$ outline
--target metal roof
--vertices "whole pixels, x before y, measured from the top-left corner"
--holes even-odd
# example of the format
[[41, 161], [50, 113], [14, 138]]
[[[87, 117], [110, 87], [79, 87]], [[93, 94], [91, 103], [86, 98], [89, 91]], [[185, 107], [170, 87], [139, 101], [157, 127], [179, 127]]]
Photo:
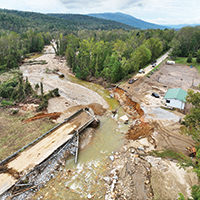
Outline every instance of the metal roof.
[[166, 94], [165, 93], [164, 99], [177, 99], [181, 101], [186, 101], [187, 92], [186, 91], [181, 89], [182, 88], [176, 88], [172, 89], [169, 89]]

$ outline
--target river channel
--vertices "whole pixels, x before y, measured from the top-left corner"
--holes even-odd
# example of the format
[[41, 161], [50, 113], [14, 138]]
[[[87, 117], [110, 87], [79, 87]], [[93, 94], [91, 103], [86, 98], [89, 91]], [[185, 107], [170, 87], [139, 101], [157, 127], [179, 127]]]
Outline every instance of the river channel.
[[[114, 155], [114, 152], [122, 145], [124, 137], [124, 133], [128, 130], [128, 125], [125, 125], [119, 118], [125, 114], [122, 108], [120, 107], [117, 114], [114, 118], [110, 111], [106, 116], [98, 117], [100, 120], [100, 125], [95, 131], [93, 135], [92, 140], [88, 146], [83, 150], [79, 152], [78, 162], [76, 165], [74, 162], [74, 155], [67, 158], [65, 166], [57, 172], [55, 172], [55, 176], [40, 189], [35, 195], [32, 199], [56, 199], [54, 200], [63, 199], [71, 200], [86, 199], [105, 199], [106, 189], [105, 183], [103, 179], [106, 176], [107, 166], [111, 162], [110, 156]], [[66, 76], [63, 81], [70, 81], [84, 86], [96, 92], [102, 96], [108, 103], [111, 110], [115, 109], [119, 107], [117, 100], [110, 98], [109, 91], [105, 89], [101, 86], [96, 84], [79, 80], [71, 76]]]

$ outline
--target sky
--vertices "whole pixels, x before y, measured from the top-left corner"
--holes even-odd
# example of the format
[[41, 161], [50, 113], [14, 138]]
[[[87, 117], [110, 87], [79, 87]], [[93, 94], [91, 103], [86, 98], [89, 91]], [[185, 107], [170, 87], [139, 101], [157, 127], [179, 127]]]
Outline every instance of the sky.
[[0, 8], [4, 9], [11, 9], [23, 11], [30, 11], [44, 13], [64, 13], [79, 14], [100, 13], [109, 12], [113, 13], [116, 12], [120, 12], [131, 15], [136, 18], [141, 19], [145, 21], [162, 25], [169, 24], [200, 24], [200, 11], [199, 13], [200, 5], [200, 0], [0, 0]]

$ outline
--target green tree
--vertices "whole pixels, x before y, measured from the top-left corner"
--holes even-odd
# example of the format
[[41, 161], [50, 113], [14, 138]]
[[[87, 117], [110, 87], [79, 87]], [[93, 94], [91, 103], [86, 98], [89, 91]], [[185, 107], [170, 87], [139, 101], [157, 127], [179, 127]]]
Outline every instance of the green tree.
[[40, 82], [41, 94], [42, 97], [44, 94], [43, 88], [43, 84], [44, 83]]
[[179, 193], [180, 198], [179, 196], [178, 200], [185, 200], [185, 199], [182, 193]]
[[52, 39], [52, 35], [48, 32], [44, 33], [43, 34], [44, 45], [50, 45]]
[[192, 59], [193, 59], [192, 53], [189, 53], [189, 55], [187, 59], [188, 64], [189, 63], [192, 63]]
[[26, 77], [25, 85], [24, 90], [26, 95], [28, 95], [32, 93], [32, 88], [30, 82], [28, 81], [28, 77]]
[[151, 52], [151, 60], [155, 60], [162, 52], [163, 50], [162, 43], [158, 38], [154, 38], [152, 37], [145, 42], [145, 43], [147, 47]]
[[68, 67], [70, 67], [74, 73], [76, 70], [76, 54], [77, 56], [80, 41], [81, 40], [72, 34], [70, 34], [66, 36], [67, 40], [67, 45], [66, 54], [65, 52]]
[[200, 125], [200, 94], [199, 92], [195, 92], [192, 90], [188, 90], [188, 94], [186, 98], [186, 102], [192, 104], [192, 108], [191, 108], [189, 113], [187, 115], [186, 113], [185, 122], [186, 126], [190, 127], [188, 126], [197, 127], [197, 129]]
[[[176, 50], [176, 56], [188, 57], [189, 53], [193, 54], [194, 55], [198, 50], [200, 46], [200, 28], [199, 26], [195, 27], [191, 27], [187, 26], [189, 27], [183, 27], [176, 35], [172, 43], [172, 45], [173, 45], [174, 41], [177, 45], [178, 44], [179, 51]], [[175, 48], [172, 46], [172, 50], [173, 49]]]
[[140, 46], [134, 51], [136, 52], [132, 53], [131, 63], [135, 66], [136, 69], [139, 69], [145, 66], [151, 59], [151, 52], [144, 44]]
[[113, 50], [118, 53], [119, 60], [120, 58], [121, 60], [124, 53], [127, 49], [127, 45], [126, 42], [122, 41], [123, 40], [118, 40], [118, 38], [114, 44], [114, 46]]
[[198, 63], [200, 63], [200, 48], [197, 52], [197, 56], [196, 61]]
[[114, 52], [111, 56], [107, 56], [105, 63], [106, 66], [103, 71], [102, 74], [106, 79], [111, 81], [111, 82], [115, 83], [122, 79], [123, 75], [123, 70], [121, 66], [121, 63], [119, 62], [117, 52]]
[[200, 198], [200, 185], [196, 186], [198, 185], [194, 185], [192, 188], [192, 194], [193, 200], [199, 200]]
[[173, 39], [171, 43], [172, 51], [171, 49], [170, 56], [173, 57], [175, 60], [177, 57], [177, 56], [181, 55], [181, 49], [180, 48], [181, 44], [179, 40], [177, 39]]
[[[200, 165], [199, 161], [200, 157], [200, 136], [199, 132], [200, 128], [200, 94], [199, 92], [195, 92], [192, 90], [188, 90], [188, 94], [186, 98], [186, 102], [191, 104], [192, 106], [189, 113], [188, 113], [184, 119], [185, 121], [185, 127], [182, 127], [182, 132], [186, 134], [187, 135], [192, 137], [195, 143], [196, 151], [196, 161], [194, 161], [190, 159], [189, 158], [184, 160], [182, 164], [181, 162], [181, 166], [192, 166], [197, 175], [198, 179], [200, 179]], [[195, 200], [199, 200], [200, 198], [200, 185], [195, 185], [193, 186], [192, 187], [192, 199]], [[179, 199], [183, 199], [179, 193], [180, 197]]]
[[37, 45], [37, 52], [41, 52], [43, 50], [44, 46], [44, 42], [43, 37], [41, 33], [39, 33], [36, 35]]

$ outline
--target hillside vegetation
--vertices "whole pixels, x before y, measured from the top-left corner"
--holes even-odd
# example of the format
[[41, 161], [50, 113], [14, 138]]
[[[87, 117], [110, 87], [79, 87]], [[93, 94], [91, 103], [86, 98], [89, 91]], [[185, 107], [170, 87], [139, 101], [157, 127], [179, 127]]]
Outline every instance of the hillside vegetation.
[[109, 20], [100, 19], [83, 15], [63, 14], [50, 14], [48, 15], [39, 13], [31, 12], [25, 12], [13, 10], [0, 9], [0, 24], [1, 30], [8, 30], [16, 32], [21, 33], [25, 32], [30, 29], [33, 29], [40, 32], [46, 32], [48, 31], [52, 33], [61, 32], [66, 34], [70, 32], [86, 29], [89, 30], [96, 30], [100, 29], [104, 30], [113, 29], [133, 29], [134, 27], [124, 24], [118, 22], [114, 22]]
[[113, 21], [114, 20], [101, 19], [94, 17], [85, 15], [75, 14], [48, 14], [48, 16], [55, 17], [61, 19], [68, 20], [72, 22], [79, 22], [79, 30], [87, 29], [92, 30], [99, 30], [97, 29], [105, 30], [122, 29], [126, 30], [135, 29], [135, 27], [130, 25], [125, 24], [125, 23]]
[[[130, 77], [139, 70], [158, 58], [162, 54], [172, 48], [171, 55], [174, 59], [181, 56], [188, 57], [187, 61], [193, 61], [192, 58], [196, 58], [196, 62], [200, 63], [200, 27], [184, 27], [178, 32], [172, 29], [153, 29], [143, 30], [133, 29], [133, 27], [116, 22], [80, 15], [52, 14], [47, 15], [38, 13], [14, 11], [0, 9], [0, 99], [1, 103], [0, 114], [1, 121], [0, 140], [0, 158], [1, 159], [28, 143], [36, 137], [36, 133], [40, 135], [52, 127], [52, 123], [44, 120], [41, 124], [34, 122], [29, 126], [21, 125], [21, 121], [29, 117], [29, 113], [20, 113], [20, 111], [9, 109], [7, 107], [14, 108], [15, 105], [24, 101], [28, 98], [38, 98], [38, 104], [37, 110], [42, 110], [46, 108], [48, 104], [48, 99], [59, 95], [58, 88], [51, 91], [45, 95], [43, 91], [43, 83], [37, 84], [33, 90], [27, 78], [24, 82], [21, 72], [11, 73], [13, 69], [18, 69], [23, 60], [36, 52], [42, 53], [44, 45], [50, 45], [53, 38], [56, 42], [56, 47], [54, 46], [57, 56], [65, 56], [69, 67], [71, 71], [77, 78], [85, 80], [97, 80], [101, 85], [100, 80], [107, 81], [108, 87], [110, 83], [116, 83], [122, 80]], [[197, 150], [197, 159], [193, 162], [190, 158], [184, 162], [183, 165], [194, 167], [200, 180], [200, 139], [199, 135], [200, 107], [200, 93], [195, 93], [190, 90], [186, 101], [194, 106], [189, 115], [186, 115], [185, 122], [185, 133], [193, 138], [195, 142]], [[200, 185], [192, 187], [192, 195], [193, 199], [200, 199]], [[40, 90], [41, 95], [37, 95], [37, 90]], [[11, 74], [4, 75], [9, 71]], [[7, 152], [3, 149], [10, 149]], [[182, 196], [181, 200], [185, 199]]]
[[102, 78], [109, 83], [116, 83], [131, 74], [136, 73], [147, 64], [156, 59], [170, 48], [169, 44], [175, 35], [175, 30], [154, 30], [136, 30], [126, 31], [122, 30], [104, 31], [80, 31], [77, 36], [70, 34], [66, 36], [60, 35], [59, 40], [57, 43], [57, 55], [66, 55], [67, 63], [78, 79], [89, 80], [91, 77]]

